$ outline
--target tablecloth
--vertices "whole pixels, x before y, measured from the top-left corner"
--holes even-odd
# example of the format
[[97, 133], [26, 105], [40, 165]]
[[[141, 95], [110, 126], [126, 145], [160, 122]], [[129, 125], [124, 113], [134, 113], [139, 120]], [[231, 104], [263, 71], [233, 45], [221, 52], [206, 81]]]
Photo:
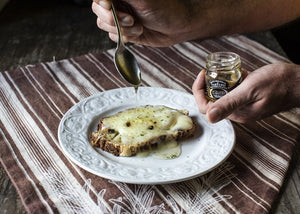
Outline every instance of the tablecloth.
[[[1, 162], [17, 190], [27, 211], [31, 213], [268, 213], [279, 192], [289, 165], [294, 146], [299, 141], [300, 115], [297, 109], [277, 114], [263, 120], [245, 124], [233, 123], [236, 136], [236, 145], [229, 158], [220, 166], [207, 174], [185, 181], [177, 183], [158, 185], [131, 184], [109, 180], [93, 174], [79, 167], [65, 156], [59, 143], [57, 134], [59, 123], [66, 112], [77, 103], [90, 96], [107, 90], [129, 86], [120, 76], [114, 66], [113, 60], [114, 50], [109, 50], [102, 53], [91, 53], [74, 58], [29, 65], [0, 73], [0, 128]], [[200, 41], [191, 41], [164, 48], [157, 48], [135, 45], [129, 46], [136, 56], [141, 68], [143, 86], [170, 88], [191, 93], [191, 86], [199, 71], [204, 67], [207, 54], [218, 51], [233, 51], [241, 56], [243, 67], [250, 71], [270, 63], [288, 60], [242, 35], [234, 35]]]

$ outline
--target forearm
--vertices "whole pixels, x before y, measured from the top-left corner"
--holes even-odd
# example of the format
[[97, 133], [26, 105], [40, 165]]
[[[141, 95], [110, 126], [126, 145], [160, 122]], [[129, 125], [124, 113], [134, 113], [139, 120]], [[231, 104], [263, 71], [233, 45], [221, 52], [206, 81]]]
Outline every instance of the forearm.
[[222, 35], [238, 33], [244, 33], [269, 29], [282, 25], [300, 17], [300, 0], [221, 0], [217, 0], [213, 1], [209, 0], [189, 0], [186, 4], [191, 13], [187, 13], [189, 17], [189, 22], [183, 33], [188, 40], [198, 38], [204, 38]]
[[[130, 42], [152, 46], [170, 46], [187, 40], [200, 39], [237, 33], [244, 33], [269, 29], [283, 24], [300, 17], [300, 0], [137, 0], [122, 0], [122, 2], [128, 6], [129, 10], [125, 8], [118, 11], [121, 20], [124, 42]], [[92, 4], [93, 11], [98, 17], [97, 24], [99, 28], [108, 32], [110, 37], [114, 41], [118, 40], [117, 33], [110, 10], [110, 0], [101, 0], [101, 2]]]

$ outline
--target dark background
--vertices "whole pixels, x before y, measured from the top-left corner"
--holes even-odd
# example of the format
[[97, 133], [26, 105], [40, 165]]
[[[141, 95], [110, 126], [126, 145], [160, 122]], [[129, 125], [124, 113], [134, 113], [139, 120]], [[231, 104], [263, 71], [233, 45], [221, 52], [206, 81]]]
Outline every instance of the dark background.
[[99, 52], [105, 49], [115, 47], [114, 42], [110, 42], [106, 33], [97, 28], [96, 21], [96, 17], [91, 10], [91, 1], [86, 1], [89, 6], [76, 4], [71, 0], [11, 0], [3, 9], [0, 13], [0, 71], [13, 69], [19, 66], [23, 66], [27, 64], [35, 64], [44, 61], [51, 61], [55, 55], [56, 60], [68, 58], [85, 54], [91, 52]]
[[297, 63], [295, 64], [300, 64], [300, 18], [298, 18], [298, 19], [292, 22], [274, 29], [271, 31], [285, 52], [292, 62]]

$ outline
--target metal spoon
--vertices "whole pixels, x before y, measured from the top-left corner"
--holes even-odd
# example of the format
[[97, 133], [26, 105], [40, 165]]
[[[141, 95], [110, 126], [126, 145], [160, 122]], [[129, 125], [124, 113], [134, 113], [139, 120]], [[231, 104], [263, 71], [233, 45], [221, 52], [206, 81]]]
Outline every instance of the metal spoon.
[[111, 8], [113, 15], [115, 24], [117, 28], [118, 34], [118, 38], [117, 47], [115, 52], [114, 61], [116, 67], [118, 71], [124, 79], [137, 88], [139, 84], [140, 86], [141, 80], [141, 75], [139, 67], [137, 63], [137, 61], [133, 54], [126, 48], [122, 38], [122, 34], [118, 19], [117, 17], [115, 8], [113, 4], [113, 1], [111, 0]]

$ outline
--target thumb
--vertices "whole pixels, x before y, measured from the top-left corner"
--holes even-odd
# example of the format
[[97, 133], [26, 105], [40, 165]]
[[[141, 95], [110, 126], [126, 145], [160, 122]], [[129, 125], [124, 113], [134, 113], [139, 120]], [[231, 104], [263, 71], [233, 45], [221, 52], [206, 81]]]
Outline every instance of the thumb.
[[243, 90], [243, 87], [238, 87], [228, 93], [224, 96], [219, 99], [214, 103], [210, 106], [206, 113], [207, 118], [209, 122], [214, 123], [215, 123], [225, 118], [231, 114], [236, 110], [249, 103], [249, 98], [247, 95], [247, 91]]

